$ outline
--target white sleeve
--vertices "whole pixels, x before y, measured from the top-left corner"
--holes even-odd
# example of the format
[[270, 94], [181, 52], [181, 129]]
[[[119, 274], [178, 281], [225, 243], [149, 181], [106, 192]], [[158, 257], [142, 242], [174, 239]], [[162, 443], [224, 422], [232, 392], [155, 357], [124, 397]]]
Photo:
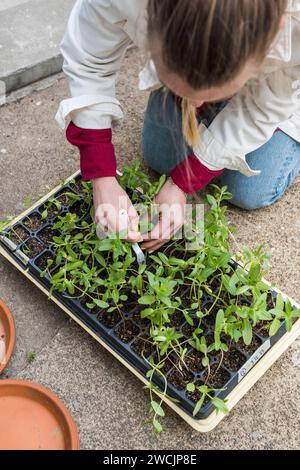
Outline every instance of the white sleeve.
[[213, 169], [226, 168], [239, 170], [246, 174], [254, 174], [245, 162], [245, 156], [265, 144], [271, 137], [280, 124], [288, 120], [300, 107], [300, 103], [295, 97], [295, 84], [300, 76], [300, 66], [293, 66], [270, 73], [263, 78], [250, 81], [243, 91], [234, 97], [229, 103], [216, 117], [208, 129], [201, 125], [200, 129], [201, 135], [201, 146], [195, 152], [199, 159]]
[[116, 75], [119, 70], [127, 48], [132, 41], [123, 28], [127, 18], [122, 18], [111, 0], [77, 0], [69, 19], [67, 30], [61, 45], [61, 49], [64, 59], [63, 69], [68, 78], [72, 98], [62, 101], [59, 108], [56, 118], [62, 128], [65, 124], [65, 119], [69, 116], [76, 125], [81, 128], [100, 129], [110, 128], [113, 121], [121, 119], [123, 115], [121, 107], [115, 96], [115, 87]]

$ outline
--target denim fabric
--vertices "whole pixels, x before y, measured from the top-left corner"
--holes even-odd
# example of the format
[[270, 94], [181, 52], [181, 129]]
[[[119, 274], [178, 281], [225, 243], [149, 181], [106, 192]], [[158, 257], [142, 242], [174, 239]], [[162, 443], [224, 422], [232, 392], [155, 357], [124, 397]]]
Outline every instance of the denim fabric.
[[[280, 199], [300, 171], [300, 144], [281, 131], [277, 131], [267, 143], [246, 157], [248, 163], [252, 169], [261, 170], [261, 175], [248, 177], [237, 171], [227, 170], [218, 178], [218, 184], [228, 186], [229, 191], [233, 194], [232, 203], [240, 208], [251, 210], [268, 206]], [[148, 165], [160, 174], [168, 174], [182, 161], [193, 152], [191, 148], [187, 146], [182, 133], [182, 126], [181, 111], [171, 94], [161, 89], [153, 92], [150, 96], [145, 116], [141, 142], [143, 155]], [[208, 109], [199, 119], [207, 126], [210, 124], [218, 113], [224, 108], [226, 102], [210, 105]]]

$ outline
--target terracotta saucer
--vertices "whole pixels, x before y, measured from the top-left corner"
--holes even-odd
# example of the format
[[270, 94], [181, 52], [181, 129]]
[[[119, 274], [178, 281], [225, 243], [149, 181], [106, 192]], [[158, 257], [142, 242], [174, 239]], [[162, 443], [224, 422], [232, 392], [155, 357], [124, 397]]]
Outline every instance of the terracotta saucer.
[[2, 373], [9, 361], [13, 352], [14, 347], [15, 343], [15, 327], [13, 317], [10, 311], [4, 302], [0, 298], [0, 374]]
[[0, 380], [0, 450], [78, 450], [80, 446], [78, 432], [75, 424], [69, 412], [61, 400], [52, 392], [46, 388], [30, 382], [17, 380]]

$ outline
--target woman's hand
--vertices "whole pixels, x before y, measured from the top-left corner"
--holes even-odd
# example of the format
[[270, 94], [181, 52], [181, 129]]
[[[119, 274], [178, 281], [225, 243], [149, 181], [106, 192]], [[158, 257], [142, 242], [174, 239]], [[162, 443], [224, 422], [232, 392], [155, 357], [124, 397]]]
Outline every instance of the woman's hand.
[[122, 209], [127, 211], [129, 219], [128, 233], [127, 234], [126, 240], [133, 243], [141, 241], [142, 237], [139, 231], [139, 217], [127, 194], [119, 184], [115, 177], [104, 177], [93, 180], [93, 190], [95, 213], [95, 222], [100, 225], [104, 232], [115, 233], [119, 233], [127, 227], [121, 227], [121, 221], [119, 215]]
[[156, 197], [154, 202], [158, 205], [160, 215], [160, 219], [158, 223], [149, 234], [143, 236], [144, 243], [143, 243], [142, 247], [151, 253], [157, 250], [165, 243], [172, 238], [177, 231], [185, 224], [185, 207], [187, 198], [183, 191], [169, 179], [164, 185], [159, 193]]

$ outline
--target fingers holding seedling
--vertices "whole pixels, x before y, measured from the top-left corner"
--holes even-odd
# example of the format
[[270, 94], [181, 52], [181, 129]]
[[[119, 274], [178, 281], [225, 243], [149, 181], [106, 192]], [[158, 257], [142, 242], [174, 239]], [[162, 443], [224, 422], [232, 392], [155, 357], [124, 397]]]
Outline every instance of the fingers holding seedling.
[[[98, 226], [99, 224], [98, 232], [110, 237], [113, 234], [119, 234], [120, 237], [127, 241], [134, 243], [141, 241], [142, 238], [138, 228], [139, 222], [139, 217], [128, 196], [115, 178], [107, 177], [109, 178], [99, 178], [93, 181], [93, 191], [95, 211], [95, 221]], [[125, 211], [127, 213], [126, 224], [122, 223], [120, 216], [121, 211]]]

